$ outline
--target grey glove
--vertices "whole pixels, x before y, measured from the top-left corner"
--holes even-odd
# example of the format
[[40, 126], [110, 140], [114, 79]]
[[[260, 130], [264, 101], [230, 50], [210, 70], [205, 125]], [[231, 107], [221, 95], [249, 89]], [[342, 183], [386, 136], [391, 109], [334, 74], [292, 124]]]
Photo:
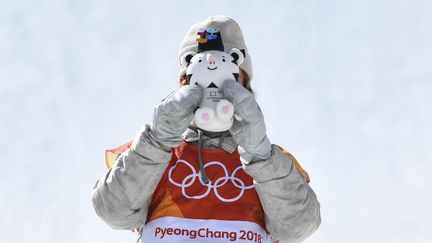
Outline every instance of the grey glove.
[[234, 114], [242, 119], [235, 119], [234, 123], [230, 131], [234, 139], [238, 144], [238, 150], [243, 163], [248, 164], [251, 162], [268, 159], [271, 155], [272, 147], [266, 135], [266, 128], [264, 118], [260, 108], [257, 103], [252, 93], [246, 89], [240, 84], [232, 80], [226, 80], [222, 88], [223, 96], [228, 100], [232, 102], [234, 106]]
[[155, 106], [153, 117], [153, 123], [149, 132], [149, 136], [153, 139], [162, 144], [169, 147], [177, 147], [182, 141], [182, 135], [186, 130], [193, 118], [194, 111], [198, 106], [202, 98], [202, 89], [196, 85], [185, 85], [172, 93]]

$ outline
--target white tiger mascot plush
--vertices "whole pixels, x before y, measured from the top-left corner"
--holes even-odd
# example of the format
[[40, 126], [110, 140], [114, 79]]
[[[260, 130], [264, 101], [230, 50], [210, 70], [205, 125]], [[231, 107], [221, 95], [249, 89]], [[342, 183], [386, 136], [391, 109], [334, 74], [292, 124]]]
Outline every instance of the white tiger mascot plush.
[[244, 54], [239, 50], [234, 48], [228, 53], [224, 51], [220, 33], [218, 29], [207, 29], [198, 33], [201, 37], [197, 39], [198, 43], [198, 53], [190, 51], [183, 54], [180, 61], [183, 67], [186, 67], [186, 80], [191, 85], [198, 85], [204, 89], [203, 98], [198, 109], [196, 110], [193, 122], [198, 128], [212, 132], [222, 132], [230, 129], [234, 120], [234, 107], [231, 102], [223, 98], [222, 93], [220, 90], [225, 80], [237, 80], [239, 75], [239, 66], [244, 62]]

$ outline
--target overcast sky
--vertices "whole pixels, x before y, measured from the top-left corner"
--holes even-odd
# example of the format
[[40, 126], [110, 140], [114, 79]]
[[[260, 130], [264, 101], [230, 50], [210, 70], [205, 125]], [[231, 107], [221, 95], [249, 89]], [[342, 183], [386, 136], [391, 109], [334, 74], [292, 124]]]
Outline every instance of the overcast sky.
[[92, 186], [105, 170], [104, 150], [131, 140], [141, 126], [151, 121], [153, 105], [178, 86], [178, 45], [191, 24], [215, 14], [232, 16], [241, 24], [253, 62], [254, 76], [252, 83], [265, 116], [270, 140], [292, 152], [311, 175], [313, 187], [322, 205], [322, 226], [306, 243], [431, 242], [432, 166], [432, 5], [429, 1], [375, 0], [351, 1], [336, 0], [258, 1], [179, 1], [25, 0], [0, 0], [0, 153], [3, 159], [0, 174], [0, 234], [3, 242], [72, 243], [95, 243], [134, 242], [134, 237], [129, 231], [114, 231], [101, 221], [93, 211], [90, 199]]

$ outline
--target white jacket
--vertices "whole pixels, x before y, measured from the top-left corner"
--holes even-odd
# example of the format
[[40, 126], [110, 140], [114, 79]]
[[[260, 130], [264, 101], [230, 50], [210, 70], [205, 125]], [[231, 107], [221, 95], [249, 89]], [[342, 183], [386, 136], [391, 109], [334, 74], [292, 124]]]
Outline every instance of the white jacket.
[[[144, 229], [143, 242], [156, 242], [161, 239], [168, 240], [167, 235], [174, 235], [176, 228], [169, 229], [161, 227], [155, 227], [155, 222], [163, 224], [174, 225], [180, 221], [182, 225], [189, 224], [190, 220], [186, 217], [181, 219], [161, 216], [155, 217], [160, 221], [154, 221], [154, 209], [155, 196], [160, 187], [162, 177], [173, 170], [169, 167], [175, 155], [171, 149], [159, 144], [147, 135], [150, 128], [147, 124], [137, 135], [129, 148], [118, 157], [113, 165], [98, 181], [95, 185], [92, 198], [94, 209], [101, 218], [114, 229]], [[271, 157], [267, 160], [255, 162], [251, 164], [242, 166], [243, 171], [252, 178], [254, 183], [253, 190], [257, 193], [264, 216], [265, 225], [256, 229], [257, 234], [267, 234], [266, 239], [273, 237], [283, 242], [300, 242], [306, 238], [318, 228], [321, 222], [320, 213], [320, 206], [315, 194], [308, 184], [308, 176], [291, 155], [277, 146], [273, 145]], [[230, 136], [222, 139], [205, 137], [204, 147], [207, 148], [223, 150], [230, 154], [236, 153], [237, 145]], [[193, 143], [198, 139], [196, 133], [189, 129], [184, 135], [184, 142]], [[187, 231], [188, 237], [184, 238], [172, 238], [170, 242], [197, 242], [197, 235], [193, 240]], [[230, 224], [228, 220], [227, 228], [234, 228], [248, 221], [239, 221], [235, 224]], [[210, 221], [196, 221], [202, 219], [195, 219], [191, 226], [207, 223]], [[144, 239], [152, 228], [155, 239]], [[240, 242], [258, 242], [256, 235], [247, 241]], [[238, 179], [232, 179], [234, 186], [239, 184]], [[216, 225], [223, 228], [222, 221], [218, 221]], [[226, 242], [233, 242], [232, 236], [231, 239], [225, 238]], [[194, 200], [193, 195], [189, 196], [188, 200]], [[222, 238], [214, 242], [225, 242]], [[199, 233], [201, 228], [197, 228], [195, 234]], [[213, 242], [209, 238], [203, 242]], [[170, 183], [176, 185], [173, 178]], [[227, 232], [225, 236], [229, 236], [228, 230], [222, 232]], [[178, 234], [182, 229], [177, 229]], [[228, 210], [230, 205], [226, 204]], [[213, 218], [203, 220], [214, 220]], [[214, 236], [208, 232], [207, 235]], [[204, 230], [200, 232], [204, 235]], [[240, 234], [235, 239], [240, 238]]]

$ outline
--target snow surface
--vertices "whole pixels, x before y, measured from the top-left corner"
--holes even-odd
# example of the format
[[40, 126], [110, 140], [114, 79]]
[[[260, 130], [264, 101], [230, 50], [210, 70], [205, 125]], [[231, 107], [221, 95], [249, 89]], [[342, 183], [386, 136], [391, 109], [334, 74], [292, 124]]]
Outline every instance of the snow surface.
[[56, 243], [135, 242], [131, 232], [112, 230], [97, 217], [90, 204], [91, 190], [97, 178], [105, 171], [104, 150], [128, 141], [142, 125], [151, 121], [153, 105], [178, 86], [178, 45], [190, 25], [214, 14], [232, 15], [242, 26], [254, 64], [253, 86], [266, 118], [269, 139], [293, 152], [312, 176], [312, 184], [322, 205], [322, 226], [306, 243], [431, 242], [432, 189], [432, 145], [432, 3], [428, 1], [374, 0], [352, 1], [335, 0], [271, 1], [181, 1], [23, 0], [0, 0], [0, 152], [3, 166], [0, 172], [0, 238], [2, 242], [25, 242]]

